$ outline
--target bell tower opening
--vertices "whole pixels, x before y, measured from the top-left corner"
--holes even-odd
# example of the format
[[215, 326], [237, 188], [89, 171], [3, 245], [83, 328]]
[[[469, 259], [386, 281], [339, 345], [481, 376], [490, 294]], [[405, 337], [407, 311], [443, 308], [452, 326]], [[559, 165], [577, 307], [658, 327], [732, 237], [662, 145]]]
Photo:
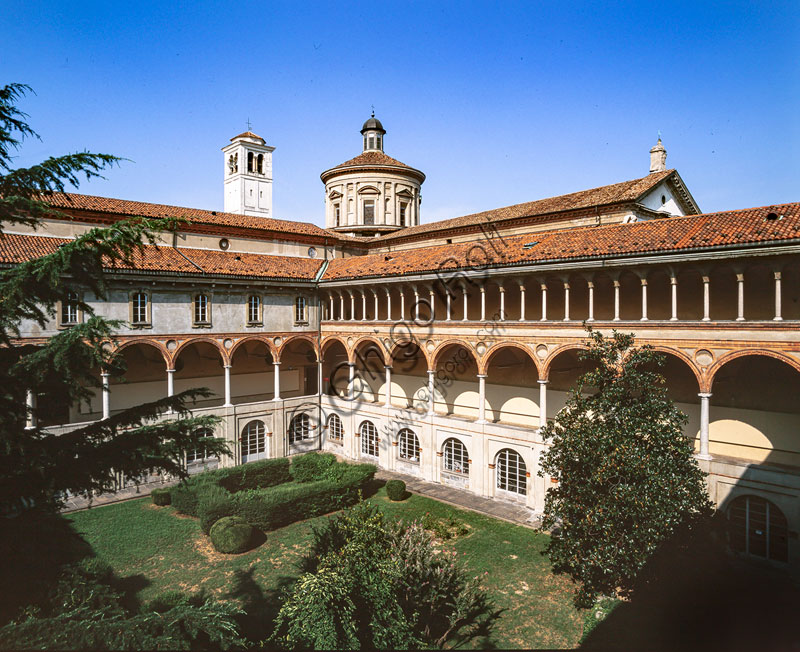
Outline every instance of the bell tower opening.
[[225, 162], [224, 195], [224, 211], [231, 213], [272, 218], [272, 153], [275, 148], [266, 144], [265, 140], [249, 130], [231, 138], [231, 143], [222, 149]]

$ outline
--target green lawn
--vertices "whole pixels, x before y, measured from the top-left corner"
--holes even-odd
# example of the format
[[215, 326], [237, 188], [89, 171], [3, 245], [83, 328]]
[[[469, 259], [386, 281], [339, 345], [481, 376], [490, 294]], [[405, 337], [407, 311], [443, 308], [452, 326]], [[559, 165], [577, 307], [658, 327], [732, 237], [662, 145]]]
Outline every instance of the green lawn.
[[[296, 565], [307, 549], [311, 538], [311, 524], [324, 517], [294, 524], [269, 533], [262, 546], [241, 555], [229, 556], [216, 553], [200, 529], [197, 519], [178, 516], [171, 507], [155, 507], [146, 498], [92, 509], [66, 516], [98, 557], [108, 562], [144, 602], [167, 590], [204, 591], [220, 598], [237, 600], [249, 614], [243, 626], [249, 637], [257, 639], [266, 636], [278, 603], [277, 596], [282, 587], [299, 575]], [[500, 614], [488, 636], [472, 642], [471, 647], [530, 648], [570, 648], [576, 646], [581, 636], [584, 613], [574, 608], [571, 601], [573, 589], [569, 579], [552, 575], [547, 558], [541, 554], [547, 542], [547, 535], [519, 526], [447, 505], [415, 494], [402, 503], [389, 502], [382, 488], [371, 500], [395, 518], [416, 519], [428, 512], [435, 516], [455, 516], [471, 526], [471, 532], [443, 546], [457, 551], [462, 562], [470, 572], [480, 576]]]

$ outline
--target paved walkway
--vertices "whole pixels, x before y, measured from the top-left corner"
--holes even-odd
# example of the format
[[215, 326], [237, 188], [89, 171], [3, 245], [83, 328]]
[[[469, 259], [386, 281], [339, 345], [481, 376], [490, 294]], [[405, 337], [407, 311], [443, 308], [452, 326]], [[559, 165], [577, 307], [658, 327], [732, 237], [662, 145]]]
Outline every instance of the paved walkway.
[[66, 499], [64, 506], [60, 512], [67, 513], [89, 508], [118, 502], [126, 500], [148, 496], [153, 489], [171, 486], [178, 483], [177, 479], [166, 481], [158, 479], [152, 481], [139, 484], [138, 487], [134, 485], [127, 486], [115, 492], [102, 494], [94, 496], [91, 501], [83, 496], [72, 496]]
[[452, 505], [528, 527], [537, 528], [541, 526], [541, 515], [524, 506], [482, 497], [467, 491], [443, 485], [422, 480], [416, 477], [381, 469], [377, 472], [376, 477], [381, 480], [399, 479], [405, 482], [408, 490]]

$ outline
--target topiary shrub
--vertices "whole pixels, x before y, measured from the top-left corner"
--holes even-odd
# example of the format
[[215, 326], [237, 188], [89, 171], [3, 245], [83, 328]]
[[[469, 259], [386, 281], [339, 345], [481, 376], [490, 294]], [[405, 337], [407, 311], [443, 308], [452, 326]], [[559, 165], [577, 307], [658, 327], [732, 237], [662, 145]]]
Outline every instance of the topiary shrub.
[[197, 516], [198, 502], [198, 497], [195, 484], [184, 482], [171, 488], [170, 491], [171, 504], [179, 513], [191, 516]]
[[159, 506], [165, 506], [171, 504], [171, 494], [169, 488], [159, 488], [151, 491], [151, 495], [153, 504]]
[[311, 452], [294, 458], [291, 463], [290, 472], [293, 480], [300, 483], [309, 482], [320, 480], [325, 476], [326, 471], [336, 463], [336, 459], [334, 455], [330, 453], [323, 453]]
[[209, 532], [212, 543], [217, 551], [226, 554], [233, 554], [245, 552], [249, 549], [254, 539], [255, 532], [254, 528], [245, 521], [237, 516], [230, 516], [219, 519], [212, 527]]
[[388, 498], [393, 501], [403, 501], [406, 497], [406, 484], [401, 480], [392, 479], [386, 482], [385, 488]]
[[211, 528], [215, 522], [221, 518], [234, 515], [236, 512], [235, 502], [232, 495], [222, 487], [215, 485], [202, 486], [198, 491], [198, 502], [197, 513], [200, 520], [202, 530], [204, 534], [209, 534]]
[[212, 472], [215, 482], [230, 492], [235, 493], [242, 490], [264, 488], [271, 487], [291, 481], [290, 469], [291, 461], [287, 458], [277, 458], [248, 463], [235, 467], [216, 470]]

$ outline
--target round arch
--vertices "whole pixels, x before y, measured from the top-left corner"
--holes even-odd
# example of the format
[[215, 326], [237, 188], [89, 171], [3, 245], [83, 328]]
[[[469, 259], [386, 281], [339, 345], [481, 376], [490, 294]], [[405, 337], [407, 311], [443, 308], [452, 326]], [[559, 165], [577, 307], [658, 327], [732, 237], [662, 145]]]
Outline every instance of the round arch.
[[763, 356], [772, 358], [785, 363], [800, 373], [800, 362], [781, 352], [764, 349], [748, 349], [731, 352], [724, 355], [715, 362], [708, 370], [706, 374], [707, 384], [707, 388], [702, 391], [711, 391], [715, 377], [721, 368], [728, 363], [740, 358], [748, 356]]
[[310, 345], [314, 353], [315, 361], [319, 362], [320, 360], [319, 352], [317, 346], [316, 340], [313, 338], [303, 334], [297, 334], [288, 337], [284, 340], [281, 343], [277, 348], [277, 356], [276, 361], [280, 362], [283, 352], [287, 349], [289, 345], [298, 341], [304, 341]]
[[477, 369], [481, 369], [481, 362], [480, 358], [472, 345], [464, 340], [458, 339], [448, 339], [448, 340], [441, 342], [432, 352], [429, 359], [429, 369], [434, 370], [435, 371], [440, 360], [439, 359], [443, 352], [449, 347], [453, 345], [457, 345], [462, 347], [469, 352], [473, 359]]
[[398, 351], [410, 345], [416, 346], [426, 363], [428, 369], [430, 369], [430, 357], [423, 346], [422, 347], [418, 341], [411, 339], [404, 339], [404, 340], [395, 341], [387, 353], [388, 357], [388, 363], [392, 364]]
[[549, 380], [550, 371], [553, 363], [561, 354], [575, 350], [589, 350], [589, 346], [587, 344], [577, 343], [570, 343], [558, 347], [551, 352], [540, 366], [540, 380]]
[[172, 354], [170, 362], [171, 367], [174, 367], [174, 364], [178, 359], [182, 352], [191, 346], [200, 343], [207, 343], [217, 350], [224, 365], [230, 365], [230, 359], [227, 352], [221, 345], [219, 341], [209, 337], [199, 337], [187, 340], [181, 343]]
[[360, 338], [353, 344], [352, 348], [348, 353], [348, 362], [356, 362], [356, 353], [360, 346], [367, 342], [374, 344], [377, 349], [381, 352], [383, 363], [386, 365], [390, 364], [391, 360], [387, 358], [388, 352], [383, 342], [381, 342], [378, 338], [371, 336], [365, 336]]
[[524, 345], [516, 342], [499, 342], [491, 347], [485, 355], [481, 365], [478, 365], [479, 373], [486, 374], [492, 359], [500, 350], [514, 348], [522, 351], [529, 357], [537, 371], [537, 374], [541, 375], [540, 361], [537, 359], [532, 350]]
[[235, 342], [228, 353], [230, 360], [233, 360], [236, 352], [240, 347], [250, 342], [256, 341], [265, 344], [274, 361], [276, 358], [276, 350], [274, 344], [271, 339], [262, 335], [250, 335], [242, 338]]
[[331, 346], [336, 343], [340, 344], [343, 348], [345, 352], [349, 356], [348, 348], [346, 342], [341, 338], [337, 336], [327, 336], [322, 340], [321, 347], [321, 355], [323, 358], [327, 349]]
[[128, 340], [119, 344], [113, 351], [116, 354], [120, 353], [125, 349], [135, 345], [145, 345], [156, 349], [162, 356], [167, 367], [170, 368], [171, 362], [169, 353], [165, 347], [160, 342], [146, 338], [142, 338], [140, 339]]
[[687, 366], [694, 376], [697, 382], [698, 392], [704, 391], [704, 377], [702, 372], [697, 366], [695, 362], [685, 353], [677, 349], [662, 345], [649, 345], [651, 349], [665, 355], [674, 357], [679, 360]]

